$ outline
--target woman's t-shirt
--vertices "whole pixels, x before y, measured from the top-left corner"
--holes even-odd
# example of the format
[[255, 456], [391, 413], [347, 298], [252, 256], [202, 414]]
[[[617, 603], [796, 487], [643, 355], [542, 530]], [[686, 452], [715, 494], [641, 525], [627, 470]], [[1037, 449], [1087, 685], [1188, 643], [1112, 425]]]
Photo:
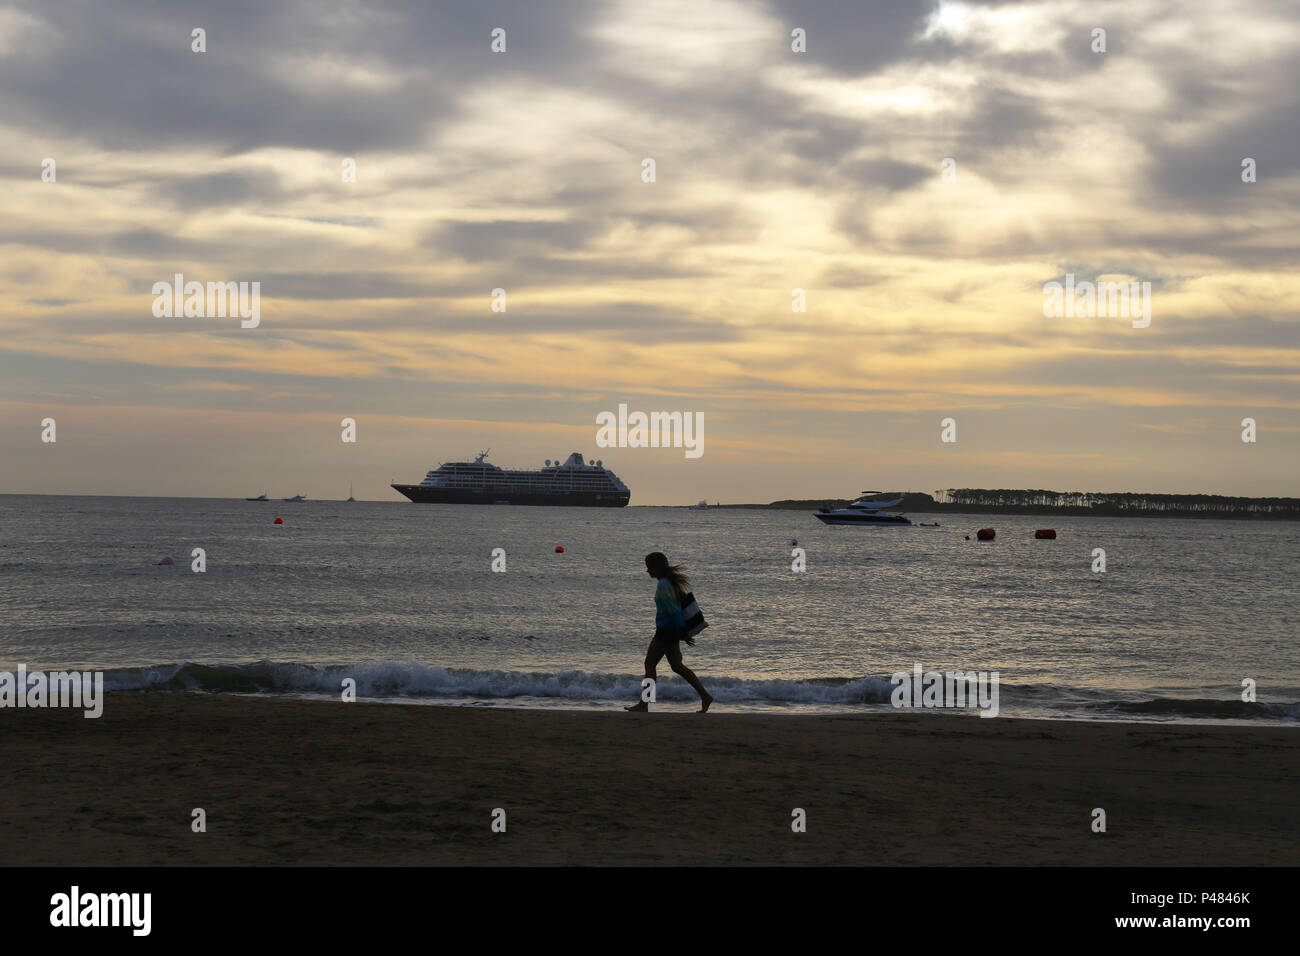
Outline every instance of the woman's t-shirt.
[[656, 613], [656, 628], [673, 629], [681, 629], [685, 627], [685, 621], [675, 588], [671, 580], [667, 577], [658, 579], [658, 585], [655, 593]]

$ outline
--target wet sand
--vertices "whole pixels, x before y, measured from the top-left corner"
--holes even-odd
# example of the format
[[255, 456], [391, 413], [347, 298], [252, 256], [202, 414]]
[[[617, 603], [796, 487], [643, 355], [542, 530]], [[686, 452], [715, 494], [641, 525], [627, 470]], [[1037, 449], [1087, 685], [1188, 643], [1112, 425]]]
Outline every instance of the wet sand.
[[[0, 710], [0, 844], [10, 848], [5, 864], [123, 865], [286, 864], [505, 865], [787, 864], [874, 865], [1298, 865], [1300, 856], [1300, 728], [1009, 720], [930, 714], [839, 716], [591, 712], [397, 705], [155, 692], [109, 694], [100, 720], [65, 710]], [[191, 832], [192, 809], [206, 810], [207, 833]], [[1107, 833], [1092, 832], [1092, 810], [1106, 811]], [[806, 811], [807, 832], [791, 832], [794, 808]], [[505, 833], [492, 832], [493, 809], [505, 809]]]

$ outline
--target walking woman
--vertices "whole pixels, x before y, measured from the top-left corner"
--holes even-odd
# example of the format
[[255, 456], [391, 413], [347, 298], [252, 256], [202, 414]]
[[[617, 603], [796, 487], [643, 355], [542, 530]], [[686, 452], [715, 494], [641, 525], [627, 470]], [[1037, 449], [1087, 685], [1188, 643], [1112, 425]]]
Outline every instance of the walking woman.
[[[662, 658], [667, 657], [671, 669], [695, 689], [701, 700], [700, 714], [707, 712], [713, 700], [693, 671], [684, 664], [680, 644], [683, 639], [692, 647], [695, 640], [685, 634], [685, 622], [682, 610], [682, 598], [689, 590], [690, 582], [682, 566], [670, 565], [664, 553], [654, 552], [645, 557], [647, 573], [659, 581], [655, 594], [656, 614], [656, 629], [648, 648], [644, 663], [646, 679], [657, 680], [656, 666]], [[627, 706], [626, 711], [648, 712], [649, 706], [644, 699], [635, 704]]]

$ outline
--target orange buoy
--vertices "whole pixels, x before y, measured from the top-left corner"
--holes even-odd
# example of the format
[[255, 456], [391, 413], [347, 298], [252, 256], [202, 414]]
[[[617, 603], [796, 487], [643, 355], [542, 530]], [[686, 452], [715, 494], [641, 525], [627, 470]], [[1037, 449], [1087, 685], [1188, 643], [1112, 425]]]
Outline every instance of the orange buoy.
[[559, 546], [557, 545], [554, 550], [557, 553], [564, 553], [565, 550], [563, 546]]
[[1056, 531], [1053, 529], [1037, 529], [1034, 535], [1036, 539], [1049, 539], [1054, 540], [1056, 537]]
[[281, 517], [276, 517], [274, 520], [274, 524], [275, 524], [279, 525], [283, 523], [283, 521]]
[[992, 528], [985, 528], [983, 529], [979, 529], [976, 534], [979, 541], [990, 541], [995, 539], [995, 530]]

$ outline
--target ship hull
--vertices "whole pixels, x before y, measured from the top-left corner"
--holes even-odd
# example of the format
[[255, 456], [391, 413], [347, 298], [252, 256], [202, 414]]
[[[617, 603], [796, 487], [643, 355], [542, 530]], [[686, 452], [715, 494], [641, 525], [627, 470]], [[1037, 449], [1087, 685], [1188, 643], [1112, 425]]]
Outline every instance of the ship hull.
[[902, 526], [909, 526], [913, 523], [905, 517], [898, 515], [842, 515], [815, 513], [816, 517], [824, 523], [838, 525]]
[[623, 491], [587, 492], [511, 492], [504, 490], [491, 490], [449, 489], [422, 485], [392, 484], [393, 488], [413, 502], [422, 503], [491, 505], [496, 504], [552, 506], [609, 507], [623, 507], [628, 505], [631, 492]]

